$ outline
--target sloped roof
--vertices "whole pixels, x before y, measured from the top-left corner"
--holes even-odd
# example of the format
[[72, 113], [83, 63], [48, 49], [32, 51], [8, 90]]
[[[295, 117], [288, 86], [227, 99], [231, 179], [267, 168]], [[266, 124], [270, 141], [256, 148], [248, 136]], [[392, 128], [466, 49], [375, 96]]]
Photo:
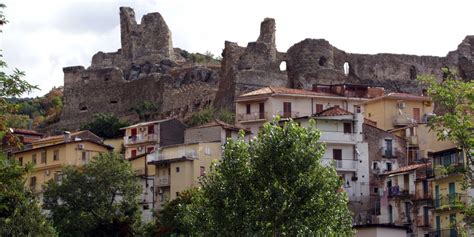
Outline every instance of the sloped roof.
[[383, 175], [388, 175], [393, 174], [406, 172], [418, 169], [419, 168], [423, 168], [432, 165], [429, 163], [424, 163], [422, 164], [414, 164], [402, 167], [396, 170], [388, 172], [383, 173]]
[[426, 96], [421, 96], [412, 94], [404, 93], [400, 93], [396, 92], [398, 93], [390, 93], [386, 95], [382, 96], [363, 102], [363, 104], [373, 103], [374, 102], [385, 99], [399, 100], [418, 101], [431, 101], [431, 98]]
[[176, 118], [166, 118], [168, 119], [157, 120], [153, 121], [143, 122], [131, 125], [126, 127], [120, 128], [120, 130], [122, 130], [130, 128], [140, 127], [149, 125], [154, 124], [160, 123], [175, 119]]
[[25, 129], [13, 128], [12, 129], [14, 134], [21, 134], [30, 135], [39, 136], [43, 136], [43, 134], [38, 132], [34, 130]]
[[339, 95], [330, 93], [316, 92], [307, 90], [295, 89], [283, 87], [265, 87], [260, 89], [243, 94], [238, 97], [246, 97], [251, 96], [264, 95], [268, 94], [271, 95], [275, 94], [284, 95], [282, 94], [289, 95], [303, 95], [324, 96], [333, 96], [342, 97]]
[[350, 112], [341, 108], [337, 107], [331, 107], [329, 108], [324, 110], [318, 113], [314, 114], [315, 117], [332, 116], [341, 116], [348, 115], [352, 115], [354, 114]]
[[243, 130], [247, 131], [248, 130], [242, 127], [237, 125], [233, 125], [229, 124], [217, 119], [214, 119], [214, 120], [210, 122], [199, 126], [193, 127], [191, 128], [203, 128], [210, 127], [219, 126], [225, 129], [233, 130], [240, 131], [238, 130]]

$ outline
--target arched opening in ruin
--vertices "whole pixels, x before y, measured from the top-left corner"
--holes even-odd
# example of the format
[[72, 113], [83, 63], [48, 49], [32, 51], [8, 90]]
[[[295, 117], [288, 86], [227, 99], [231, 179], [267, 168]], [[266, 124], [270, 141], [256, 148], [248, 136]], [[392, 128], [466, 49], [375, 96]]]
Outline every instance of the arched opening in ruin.
[[412, 65], [410, 68], [410, 78], [411, 80], [415, 80], [417, 77], [417, 72], [415, 66]]
[[318, 63], [319, 65], [325, 67], [323, 66], [327, 66], [326, 65], [327, 60], [325, 56], [321, 56], [319, 59]]
[[349, 75], [350, 66], [349, 62], [345, 62], [343, 65], [344, 74], [347, 76]]
[[287, 66], [286, 61], [282, 61], [279, 66], [280, 71], [286, 71], [287, 70]]

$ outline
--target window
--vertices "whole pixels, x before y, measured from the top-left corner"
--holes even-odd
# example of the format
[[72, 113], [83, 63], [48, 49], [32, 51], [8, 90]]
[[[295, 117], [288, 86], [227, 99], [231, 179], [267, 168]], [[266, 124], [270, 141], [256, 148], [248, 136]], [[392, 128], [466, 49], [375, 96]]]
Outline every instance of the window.
[[32, 154], [32, 162], [33, 164], [37, 164], [37, 158], [36, 154]]
[[23, 157], [19, 157], [19, 161], [18, 159], [20, 166], [23, 165]]
[[392, 171], [392, 163], [388, 162], [386, 164], [386, 171]]
[[378, 187], [374, 187], [376, 188], [373, 188], [373, 193], [378, 194], [379, 190]]
[[342, 150], [340, 149], [333, 149], [333, 159], [336, 160], [342, 160]]
[[429, 207], [425, 206], [423, 208], [423, 214], [424, 226], [429, 226], [429, 221], [430, 223], [429, 216]]
[[209, 147], [205, 147], [204, 151], [205, 155], [211, 155], [212, 151], [211, 153], [211, 148]]
[[292, 111], [291, 106], [291, 102], [283, 102], [283, 117], [287, 118], [290, 117], [291, 117], [291, 113]]
[[179, 173], [180, 171], [180, 167], [176, 167], [176, 173]]
[[154, 125], [149, 125], [148, 128], [148, 134], [154, 134]]
[[251, 104], [246, 104], [246, 114], [251, 114]]
[[147, 151], [148, 154], [153, 153], [154, 149], [154, 147], [149, 147], [148, 146]]
[[418, 108], [413, 108], [413, 118], [416, 123], [419, 123], [420, 121], [420, 109]]
[[259, 103], [259, 119], [265, 119], [265, 108], [264, 103]]
[[226, 129], [225, 132], [225, 137], [228, 138], [232, 137], [232, 131], [230, 129]]
[[323, 104], [316, 104], [316, 113], [319, 113], [323, 111], [324, 109], [323, 108]]
[[132, 128], [131, 131], [131, 136], [133, 137], [137, 136], [137, 128]]
[[392, 139], [385, 139], [385, 149], [384, 156], [387, 157], [392, 157], [393, 152], [392, 149], [393, 148], [392, 145]]
[[326, 65], [326, 61], [327, 61], [326, 57], [322, 56], [319, 58], [318, 64], [321, 66], [325, 66]]
[[389, 218], [389, 223], [393, 223], [393, 214], [392, 205], [390, 205], [388, 206]]
[[176, 197], [178, 197], [180, 193], [178, 192], [176, 192]]
[[350, 71], [350, 66], [349, 62], [345, 62], [343, 65], [343, 70], [345, 75], [348, 76]]
[[205, 167], [204, 166], [200, 166], [200, 176], [204, 176], [206, 174], [205, 169]]
[[415, 80], [417, 77], [417, 72], [415, 66], [411, 66], [409, 71], [410, 75], [410, 79], [412, 80]]
[[30, 187], [34, 188], [36, 185], [36, 177], [34, 176], [30, 178]]
[[59, 159], [59, 150], [54, 150], [53, 153], [53, 159], [54, 161], [58, 161]]
[[46, 164], [47, 162], [47, 155], [46, 151], [42, 151], [41, 154], [41, 163], [44, 164], [42, 163]]
[[344, 123], [343, 126], [343, 131], [345, 134], [349, 134], [352, 133], [352, 123]]
[[135, 157], [137, 154], [137, 150], [133, 149], [135, 150], [131, 150], [131, 157]]
[[82, 158], [81, 156], [82, 161], [87, 161], [87, 152], [86, 151], [82, 151]]
[[361, 113], [361, 107], [357, 105], [354, 105], [354, 112], [357, 113]]
[[373, 162], [373, 170], [378, 170], [379, 169], [378, 162]]

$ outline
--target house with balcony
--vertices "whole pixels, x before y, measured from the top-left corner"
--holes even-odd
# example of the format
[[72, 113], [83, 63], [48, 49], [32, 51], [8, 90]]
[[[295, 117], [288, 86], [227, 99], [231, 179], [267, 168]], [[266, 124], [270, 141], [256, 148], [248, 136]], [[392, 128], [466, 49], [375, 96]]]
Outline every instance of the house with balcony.
[[14, 159], [21, 165], [33, 164], [33, 170], [28, 174], [27, 181], [25, 185], [29, 188], [42, 199], [43, 185], [51, 179], [60, 180], [63, 168], [68, 165], [77, 166], [81, 166], [88, 163], [92, 158], [100, 153], [112, 151], [113, 147], [104, 144], [101, 138], [89, 131], [81, 131], [70, 133], [68, 132], [63, 135], [47, 137], [31, 142], [31, 146], [25, 147], [24, 149], [16, 151], [12, 153]]
[[349, 208], [357, 215], [360, 213], [365, 213], [370, 206], [369, 199], [370, 190], [369, 189], [369, 165], [368, 157], [369, 155], [367, 142], [363, 141], [362, 126], [364, 120], [362, 114], [350, 112], [339, 107], [331, 107], [313, 115], [295, 118], [295, 121], [299, 122], [303, 126], [309, 126], [309, 120], [313, 118], [316, 122], [316, 128], [321, 131], [320, 141], [326, 144], [326, 150], [323, 159], [323, 164], [334, 166], [338, 174], [344, 181], [344, 189], [347, 193], [350, 201]]
[[142, 219], [146, 222], [152, 220], [153, 211], [156, 199], [155, 191], [155, 166], [148, 164], [147, 155], [156, 151], [161, 147], [184, 143], [184, 137], [185, 125], [180, 121], [171, 117], [170, 119], [166, 119], [139, 123], [123, 128], [125, 136], [123, 138], [123, 142], [125, 149], [125, 157], [131, 164], [132, 168], [141, 184], [143, 192], [140, 197], [142, 209]]
[[355, 112], [361, 112], [360, 104], [370, 99], [364, 97], [348, 96], [327, 92], [319, 92], [279, 87], [266, 87], [240, 95], [236, 100], [236, 122], [241, 126], [251, 131], [255, 137], [265, 122], [272, 120], [274, 116], [279, 116], [283, 118], [295, 118], [313, 115], [331, 107], [338, 107], [345, 110]]
[[242, 129], [248, 141], [249, 137], [250, 131], [241, 126], [229, 124], [216, 119], [208, 123], [198, 126], [186, 129], [184, 137], [184, 143], [210, 142], [220, 142], [223, 146], [228, 138], [235, 139], [239, 138], [239, 133]]
[[380, 223], [406, 227], [411, 236], [418, 236], [422, 237], [428, 235], [431, 229], [431, 221], [433, 217], [431, 211], [433, 205], [431, 192], [432, 190], [432, 183], [430, 180], [433, 174], [430, 163], [423, 163], [421, 164], [414, 164], [402, 167], [396, 170], [380, 174], [384, 179], [384, 185], [381, 198], [381, 213], [379, 219]]
[[432, 116], [434, 107], [430, 97], [401, 93], [389, 93], [389, 94], [365, 101], [362, 104], [364, 117], [376, 122], [378, 127], [384, 130], [388, 130], [426, 122], [428, 117]]
[[380, 223], [379, 220], [381, 213], [381, 194], [383, 193], [384, 179], [381, 174], [399, 169], [398, 168], [406, 165], [406, 140], [403, 138], [379, 128], [372, 122], [364, 118], [364, 123], [362, 126], [362, 133], [363, 139], [368, 145], [369, 180], [370, 198], [370, 206], [367, 212], [356, 217], [354, 221], [359, 225]]
[[462, 184], [463, 180], [463, 173], [466, 168], [466, 157], [462, 151], [454, 148], [432, 153], [432, 160], [434, 172], [433, 184], [434, 188], [433, 192], [434, 204], [434, 218], [432, 222], [433, 229], [432, 236], [459, 236], [455, 228], [456, 226], [464, 224], [464, 216], [462, 210], [463, 206], [467, 203], [471, 203], [472, 199], [463, 188]]
[[181, 192], [187, 189], [200, 186], [200, 179], [210, 171], [212, 162], [221, 159], [222, 155], [222, 143], [219, 141], [215, 142], [203, 142], [179, 144], [166, 146], [161, 147], [156, 151], [147, 155], [147, 162], [155, 167], [155, 189], [156, 203], [155, 207], [159, 212], [167, 201], [175, 199]]

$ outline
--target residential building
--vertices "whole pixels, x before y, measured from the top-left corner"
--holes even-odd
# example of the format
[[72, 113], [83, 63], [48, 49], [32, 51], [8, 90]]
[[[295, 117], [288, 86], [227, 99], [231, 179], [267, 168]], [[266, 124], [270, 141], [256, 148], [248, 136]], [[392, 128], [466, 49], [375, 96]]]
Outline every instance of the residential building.
[[355, 233], [354, 237], [406, 237], [407, 235], [407, 228], [402, 226], [397, 226], [389, 224], [364, 224], [362, 225], [355, 225], [354, 228], [356, 231], [356, 235]]
[[296, 118], [295, 121], [300, 122], [302, 126], [309, 126], [309, 119], [316, 119], [316, 127], [321, 131], [320, 141], [326, 143], [326, 150], [323, 159], [323, 165], [334, 165], [338, 174], [344, 181], [344, 189], [347, 193], [349, 197], [349, 206], [356, 216], [367, 211], [370, 207], [369, 170], [369, 164], [368, 155], [369, 157], [368, 144], [363, 140], [362, 125], [364, 120], [362, 114], [358, 113], [353, 113], [338, 107], [332, 107], [310, 116]]
[[434, 172], [435, 174], [433, 181], [434, 191], [433, 189], [434, 203], [434, 218], [432, 221], [432, 226], [434, 230], [432, 234], [435, 236], [457, 236], [457, 232], [454, 227], [458, 224], [462, 225], [464, 217], [461, 207], [466, 203], [472, 203], [472, 197], [468, 196], [466, 191], [462, 189], [463, 176], [462, 172], [466, 169], [466, 158], [462, 151], [455, 148], [437, 152], [432, 154]]
[[40, 139], [45, 136], [38, 132], [33, 130], [25, 129], [10, 128], [3, 138], [1, 143], [0, 150], [4, 152], [9, 158], [13, 152], [17, 151], [31, 147], [32, 142]]
[[237, 139], [241, 130], [243, 130], [248, 140], [248, 134], [251, 132], [238, 125], [232, 125], [216, 119], [212, 121], [203, 125], [198, 126], [186, 129], [184, 139], [184, 143], [189, 144], [189, 143], [208, 142], [221, 142], [222, 146], [226, 143], [226, 139], [229, 138], [233, 139]]
[[433, 104], [430, 98], [425, 96], [421, 96], [403, 93], [389, 93], [389, 94], [365, 101], [360, 104], [363, 108], [364, 117], [376, 122], [378, 127], [384, 130], [388, 130], [407, 126], [420, 123], [426, 123], [428, 117], [433, 114]]
[[155, 152], [147, 155], [148, 163], [155, 166], [156, 194], [156, 209], [161, 210], [166, 201], [174, 199], [183, 191], [187, 189], [200, 186], [200, 178], [210, 171], [212, 162], [221, 159], [222, 153], [222, 143], [218, 141], [216, 142], [204, 142], [181, 144], [166, 146], [162, 147]]
[[424, 236], [429, 234], [430, 228], [429, 224], [432, 217], [429, 210], [432, 208], [431, 189], [431, 182], [427, 181], [432, 174], [431, 163], [425, 163], [423, 164], [415, 164], [402, 167], [396, 170], [380, 174], [384, 179], [383, 194], [381, 198], [381, 213], [379, 217], [379, 223], [386, 224], [392, 224], [396, 226], [402, 226], [406, 227], [411, 236]]
[[407, 164], [406, 159], [406, 140], [403, 138], [376, 127], [374, 123], [365, 119], [362, 128], [363, 139], [368, 145], [369, 180], [370, 196], [370, 207], [368, 212], [355, 217], [355, 223], [360, 224], [381, 223], [379, 219], [381, 212], [380, 200], [384, 185], [384, 178], [380, 174], [393, 171]]
[[255, 137], [264, 122], [270, 121], [277, 115], [283, 118], [294, 118], [308, 116], [315, 114], [332, 107], [338, 107], [353, 112], [361, 112], [360, 104], [368, 100], [367, 96], [356, 97], [357, 93], [352, 96], [347, 96], [342, 92], [338, 94], [326, 92], [319, 92], [279, 87], [265, 87], [239, 96], [236, 100], [236, 117], [237, 123], [251, 131]]
[[35, 193], [42, 197], [43, 185], [48, 181], [52, 179], [60, 180], [61, 176], [61, 171], [66, 165], [81, 166], [88, 163], [92, 158], [100, 153], [107, 152], [113, 149], [113, 148], [103, 143], [101, 138], [89, 131], [81, 131], [72, 133], [67, 132], [63, 135], [43, 138], [32, 142], [30, 147], [19, 151], [13, 152], [13, 157], [21, 165], [25, 165], [29, 163], [33, 164], [33, 171], [28, 175], [26, 185]]
[[142, 186], [143, 191], [140, 198], [142, 207], [142, 219], [146, 222], [152, 220], [154, 206], [156, 201], [155, 190], [155, 165], [148, 164], [147, 155], [155, 152], [161, 147], [177, 144], [182, 144], [184, 141], [184, 135], [185, 125], [180, 121], [173, 118], [139, 123], [121, 129], [126, 131], [123, 139], [123, 143], [125, 148], [125, 159], [129, 160], [134, 171]]

